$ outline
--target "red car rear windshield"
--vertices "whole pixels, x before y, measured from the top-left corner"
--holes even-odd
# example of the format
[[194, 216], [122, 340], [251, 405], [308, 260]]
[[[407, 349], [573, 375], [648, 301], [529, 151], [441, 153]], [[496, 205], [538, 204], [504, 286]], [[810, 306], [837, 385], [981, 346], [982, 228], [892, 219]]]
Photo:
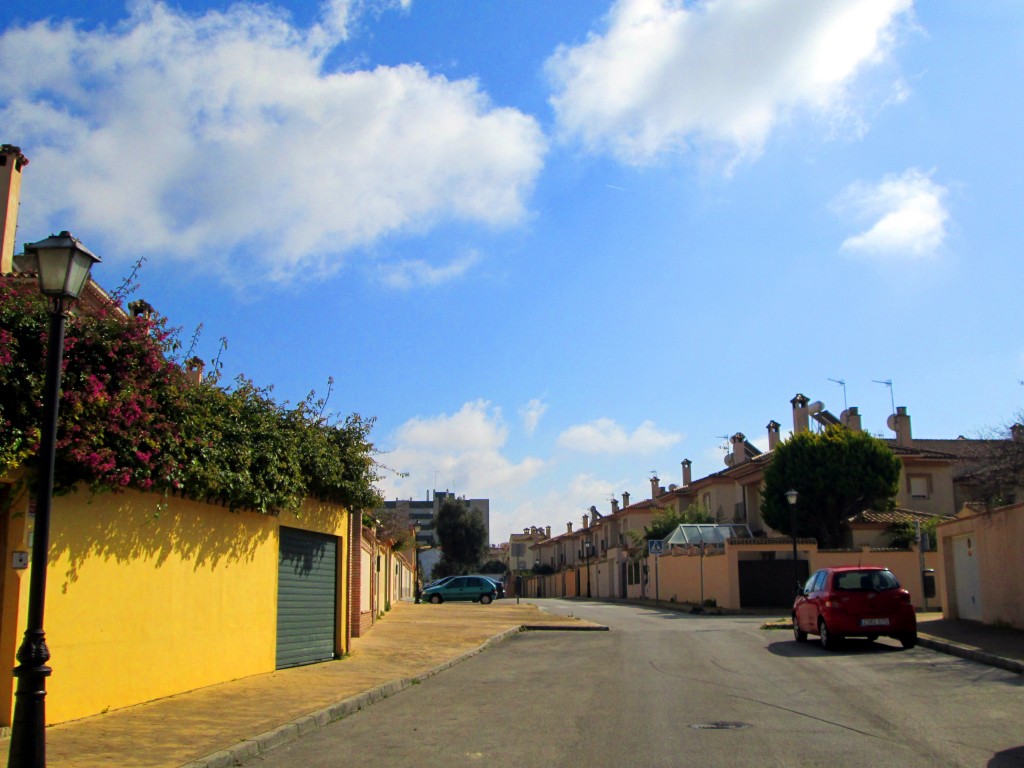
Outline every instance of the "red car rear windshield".
[[884, 570], [844, 571], [834, 575], [833, 589], [849, 591], [879, 591], [900, 588], [899, 582], [891, 572]]

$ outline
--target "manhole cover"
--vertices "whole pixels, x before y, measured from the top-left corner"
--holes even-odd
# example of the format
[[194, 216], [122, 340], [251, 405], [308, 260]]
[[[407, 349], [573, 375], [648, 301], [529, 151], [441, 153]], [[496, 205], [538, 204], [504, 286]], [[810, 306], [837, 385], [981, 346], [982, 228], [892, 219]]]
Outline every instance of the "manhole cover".
[[721, 721], [717, 722], [692, 724], [690, 728], [705, 730], [717, 730], [740, 729], [750, 727], [750, 724], [739, 722], [733, 722]]

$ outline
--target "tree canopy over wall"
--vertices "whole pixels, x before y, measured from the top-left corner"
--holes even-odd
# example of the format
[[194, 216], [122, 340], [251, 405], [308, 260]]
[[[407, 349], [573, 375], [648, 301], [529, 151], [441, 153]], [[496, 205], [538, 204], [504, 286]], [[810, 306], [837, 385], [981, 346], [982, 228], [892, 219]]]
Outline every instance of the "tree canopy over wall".
[[[374, 508], [381, 501], [375, 484], [380, 476], [369, 435], [374, 421], [354, 414], [336, 422], [324, 415], [327, 402], [312, 395], [294, 407], [273, 402], [270, 391], [241, 376], [232, 387], [221, 387], [216, 372], [195, 383], [187, 378], [176, 357], [182, 348], [176, 331], [154, 313], [127, 318], [114, 305], [71, 317], [67, 323], [54, 490], [66, 493], [81, 482], [98, 492], [129, 488], [177, 493], [197, 500], [220, 502], [233, 509], [248, 508], [268, 513], [297, 508], [307, 496], [354, 509]], [[0, 475], [23, 466], [32, 471], [39, 446], [49, 308], [32, 279], [0, 277]]]
[[[762, 494], [762, 512], [765, 522], [775, 530], [787, 535], [793, 534], [792, 519], [796, 520], [796, 535], [814, 537], [824, 549], [843, 546], [847, 518], [864, 510], [892, 508], [902, 464], [889, 447], [880, 439], [836, 425], [820, 433], [800, 432], [776, 446], [772, 460], [764, 473], [764, 486]], [[795, 510], [791, 509], [785, 494], [792, 489], [799, 493]]]

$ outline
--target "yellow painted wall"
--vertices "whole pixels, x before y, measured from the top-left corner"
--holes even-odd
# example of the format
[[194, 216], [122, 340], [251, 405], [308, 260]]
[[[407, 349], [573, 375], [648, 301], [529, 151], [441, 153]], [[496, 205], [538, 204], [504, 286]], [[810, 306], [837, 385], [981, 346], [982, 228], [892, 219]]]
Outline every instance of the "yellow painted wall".
[[1024, 630], [1024, 588], [1021, 581], [1024, 567], [1024, 504], [1017, 504], [984, 513], [963, 516], [938, 526], [939, 548], [942, 558], [943, 571], [939, 594], [948, 597], [944, 604], [944, 617], [957, 618], [955, 607], [956, 590], [952, 543], [954, 537], [968, 534], [975, 537], [979, 561], [980, 588], [982, 599], [982, 622], [987, 623], [1005, 623]]
[[[280, 524], [339, 536], [339, 603], [345, 602], [347, 563], [346, 515], [337, 507], [307, 504], [299, 516], [285, 512], [280, 518], [249, 512], [231, 513], [225, 508], [172, 498], [134, 492], [93, 496], [84, 491], [54, 499], [44, 623], [53, 672], [47, 683], [47, 722], [58, 723], [249, 675], [273, 671], [275, 666], [278, 538]], [[19, 645], [28, 597], [28, 571], [21, 571], [20, 606], [11, 626], [11, 608], [5, 599], [0, 647], [11, 664], [0, 664], [0, 680], [12, 693], [11, 697], [0, 697], [0, 719], [9, 724], [13, 698], [11, 634]], [[338, 646], [343, 653], [345, 609], [339, 604]]]
[[[658, 595], [660, 600], [700, 604], [701, 600], [701, 557], [683, 554], [683, 548], [673, 548], [673, 555], [658, 557]], [[704, 600], [713, 599], [719, 606], [730, 607], [730, 577], [729, 558], [724, 554], [707, 554], [703, 559]], [[654, 558], [647, 558], [650, 565], [650, 582], [647, 587], [648, 596], [653, 598], [655, 591]]]

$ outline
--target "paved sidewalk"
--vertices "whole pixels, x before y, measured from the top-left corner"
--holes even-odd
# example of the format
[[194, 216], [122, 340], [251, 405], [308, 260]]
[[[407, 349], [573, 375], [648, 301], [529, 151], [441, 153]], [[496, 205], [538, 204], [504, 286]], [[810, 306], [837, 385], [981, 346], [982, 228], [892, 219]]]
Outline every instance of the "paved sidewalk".
[[941, 613], [918, 614], [918, 632], [920, 645], [936, 650], [1024, 674], [1024, 630], [1007, 627], [994, 627], [975, 622], [943, 619]]
[[[594, 626], [573, 618], [545, 613], [535, 606], [507, 599], [485, 606], [471, 603], [434, 605], [400, 602], [363, 638], [353, 639], [353, 652], [345, 659], [254, 676], [47, 728], [47, 763], [50, 768], [108, 768], [113, 765], [149, 768], [234, 766], [236, 758], [248, 757], [322, 726], [409, 686], [414, 678], [427, 677], [518, 631], [524, 625], [555, 625], [577, 629]], [[0, 739], [0, 750], [7, 755], [10, 739]], [[59, 674], [59, 660], [55, 660], [54, 674]]]

